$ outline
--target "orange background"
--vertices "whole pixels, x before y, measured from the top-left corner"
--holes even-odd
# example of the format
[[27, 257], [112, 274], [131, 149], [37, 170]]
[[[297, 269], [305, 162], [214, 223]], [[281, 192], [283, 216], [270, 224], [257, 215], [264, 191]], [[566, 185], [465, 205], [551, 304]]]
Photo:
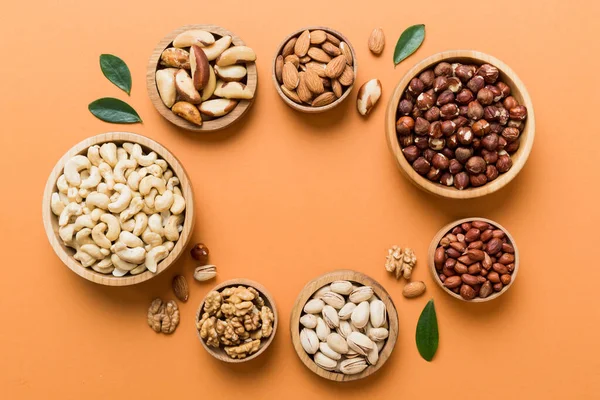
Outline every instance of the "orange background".
[[[584, 4], [554, 0], [475, 3], [372, 1], [351, 7], [350, 2], [203, 1], [178, 3], [146, 0], [89, 2], [76, 0], [32, 3], [18, 0], [4, 5], [0, 36], [0, 106], [3, 189], [0, 197], [2, 258], [0, 286], [3, 325], [0, 331], [0, 397], [7, 399], [72, 398], [254, 398], [400, 398], [598, 398], [600, 390], [599, 303], [598, 227], [600, 223], [598, 203], [598, 90], [600, 86], [598, 2]], [[135, 287], [109, 288], [85, 281], [62, 265], [47, 241], [41, 219], [41, 201], [45, 181], [56, 161], [74, 144], [87, 137], [110, 130], [131, 130], [159, 141], [177, 155], [189, 173], [197, 200], [194, 241], [206, 242], [219, 272], [217, 281], [201, 284], [191, 280], [194, 262], [186, 255], [166, 273]], [[537, 126], [536, 141], [526, 167], [507, 188], [482, 200], [456, 201], [435, 198], [416, 189], [398, 171], [384, 139], [384, 112], [393, 87], [413, 64], [436, 52], [456, 48], [475, 49], [495, 56], [509, 64], [525, 83], [534, 102]], [[173, 28], [190, 23], [214, 23], [232, 30], [258, 52], [259, 88], [255, 104], [244, 121], [221, 133], [198, 135], [175, 129], [154, 110], [144, 86], [147, 60], [156, 43]], [[319, 378], [302, 365], [292, 348], [288, 326], [291, 307], [303, 284], [320, 274], [340, 267], [363, 271], [384, 284], [396, 303], [400, 320], [400, 337], [389, 363], [367, 380], [340, 385]], [[346, 34], [356, 49], [359, 64], [358, 83], [377, 77], [384, 86], [383, 99], [367, 120], [355, 111], [355, 92], [345, 104], [329, 114], [313, 116], [295, 113], [278, 98], [271, 81], [271, 63], [278, 43], [292, 30], [309, 24], [327, 25]], [[484, 216], [498, 221], [512, 232], [521, 252], [521, 268], [515, 285], [500, 299], [489, 304], [465, 304], [451, 298], [434, 285], [425, 262], [430, 240], [442, 225], [464, 216]], [[269, 352], [247, 365], [231, 366], [215, 361], [204, 351], [196, 336], [193, 319], [198, 303], [215, 283], [238, 276], [258, 280], [270, 289], [280, 310], [279, 332]], [[156, 335], [146, 324], [146, 310], [153, 297], [172, 298], [170, 280], [182, 272], [191, 284], [190, 301], [181, 305], [182, 323], [172, 336]], [[425, 296], [411, 301], [401, 297], [402, 285], [386, 273], [383, 266], [387, 248], [393, 244], [412, 246], [420, 260], [413, 276], [429, 285]], [[420, 359], [414, 341], [415, 323], [428, 298], [435, 298], [441, 336], [439, 350], [432, 364]], [[104, 95], [126, 99], [143, 116], [143, 125], [122, 126], [103, 123], [88, 113], [87, 104]], [[103, 77], [97, 61], [102, 52], [121, 56], [132, 70], [133, 90], [130, 98]], [[428, 36], [419, 51], [394, 69], [391, 60], [396, 39], [405, 27], [425, 22]], [[383, 26], [388, 41], [382, 58], [368, 53], [367, 39], [374, 26]]]

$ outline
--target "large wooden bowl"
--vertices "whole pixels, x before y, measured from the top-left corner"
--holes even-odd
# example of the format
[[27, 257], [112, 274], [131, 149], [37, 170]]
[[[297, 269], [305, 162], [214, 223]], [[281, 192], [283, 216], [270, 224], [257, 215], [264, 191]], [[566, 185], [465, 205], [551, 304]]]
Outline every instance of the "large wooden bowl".
[[[390, 150], [396, 159], [401, 171], [418, 187], [430, 193], [443, 197], [459, 199], [475, 198], [495, 192], [509, 183], [523, 168], [533, 146], [535, 130], [535, 118], [532, 101], [523, 83], [508, 65], [496, 58], [480, 52], [468, 50], [455, 50], [442, 52], [431, 56], [420, 62], [407, 72], [396, 87], [389, 101], [386, 113], [385, 127], [387, 140]], [[480, 64], [488, 63], [497, 67], [500, 71], [499, 78], [511, 87], [511, 94], [523, 105], [527, 106], [528, 114], [524, 128], [520, 137], [520, 147], [515, 153], [511, 154], [513, 165], [509, 171], [498, 176], [495, 180], [480, 187], [471, 187], [461, 190], [435, 183], [418, 174], [404, 157], [396, 135], [396, 111], [401, 98], [411, 79], [440, 61]]]
[[[308, 26], [295, 31], [282, 40], [277, 49], [272, 64], [272, 79], [277, 92], [283, 101], [292, 108], [298, 111], [306, 113], [319, 113], [331, 110], [343, 102], [349, 95], [353, 88], [357, 78], [357, 61], [356, 54], [352, 45], [348, 39], [344, 35], [337, 31], [327, 27], [319, 26]], [[348, 86], [340, 98], [327, 105], [319, 107], [313, 107], [296, 103], [286, 96], [281, 89], [276, 77], [275, 70], [276, 59], [281, 53], [285, 45], [291, 38], [299, 36], [304, 30], [322, 30], [347, 43], [351, 52], [353, 59], [354, 81], [352, 85]]]
[[[191, 236], [194, 224], [194, 204], [193, 193], [189, 179], [183, 167], [177, 158], [163, 146], [156, 142], [143, 136], [127, 132], [110, 132], [91, 137], [80, 142], [70, 149], [57, 163], [53, 169], [47, 181], [44, 193], [42, 207], [44, 227], [52, 248], [67, 267], [80, 276], [90, 281], [109, 286], [124, 286], [137, 284], [153, 278], [164, 271], [176, 261], [184, 250]], [[64, 245], [58, 234], [58, 217], [53, 214], [50, 207], [51, 194], [57, 191], [56, 183], [61, 174], [67, 161], [72, 157], [79, 154], [86, 154], [88, 148], [93, 145], [98, 145], [108, 142], [113, 142], [119, 144], [126, 142], [137, 143], [146, 151], [154, 151], [169, 164], [175, 175], [179, 178], [181, 190], [186, 202], [185, 218], [182, 231], [173, 249], [166, 258], [158, 264], [156, 273], [146, 271], [138, 275], [127, 275], [120, 277], [98, 273], [90, 268], [83, 267], [80, 262], [73, 258], [75, 250]]]
[[[397, 311], [393, 302], [387, 291], [375, 280], [364, 274], [356, 271], [348, 270], [339, 270], [324, 274], [307, 283], [300, 293], [295, 302], [290, 319], [290, 329], [293, 345], [297, 354], [306, 367], [316, 374], [322, 377], [333, 381], [344, 382], [352, 381], [368, 377], [377, 371], [383, 366], [390, 356], [394, 348], [398, 334], [398, 318]], [[386, 307], [389, 326], [389, 335], [384, 346], [379, 353], [379, 359], [376, 365], [368, 366], [362, 373], [352, 375], [348, 375], [332, 371], [328, 371], [318, 366], [302, 347], [300, 340], [300, 332], [301, 328], [300, 321], [304, 306], [317, 290], [326, 285], [339, 280], [345, 280], [358, 283], [364, 285], [371, 286], [379, 299], [384, 302]]]
[[217, 38], [228, 35], [232, 37], [232, 44], [238, 46], [246, 45], [238, 36], [224, 28], [215, 25], [199, 24], [193, 24], [180, 27], [171, 32], [162, 39], [157, 45], [151, 55], [148, 64], [146, 78], [147, 88], [151, 101], [160, 114], [166, 119], [178, 127], [188, 130], [198, 132], [207, 132], [220, 130], [227, 127], [245, 115], [252, 105], [256, 96], [258, 77], [257, 70], [255, 62], [245, 64], [247, 71], [246, 84], [252, 91], [255, 95], [251, 100], [240, 100], [235, 108], [230, 112], [224, 116], [210, 120], [204, 120], [202, 126], [195, 125], [176, 115], [163, 103], [158, 92], [155, 75], [158, 68], [161, 54], [167, 48], [172, 46], [172, 42], [177, 35], [187, 30], [194, 29], [199, 29], [208, 31], [214, 34]]
[[[266, 305], [272, 310], [274, 317], [273, 326], [273, 330], [269, 338], [265, 341], [261, 340], [259, 350], [255, 353], [243, 359], [234, 359], [228, 356], [222, 347], [216, 348], [208, 346], [205, 341], [200, 335], [200, 331], [195, 328], [199, 339], [206, 351], [215, 358], [221, 361], [229, 363], [243, 363], [254, 359], [260, 356], [271, 344], [277, 332], [278, 318], [278, 312], [273, 297], [264, 286], [254, 281], [246, 279], [233, 279], [224, 282], [214, 287], [211, 291], [219, 291], [225, 288], [235, 286], [249, 286], [255, 288], [262, 296]], [[200, 321], [206, 297], [205, 297], [200, 304], [197, 311], [195, 322]]]
[[[513, 284], [516, 279], [519, 268], [519, 252], [515, 241], [506, 228], [494, 221], [485, 218], [475, 217], [471, 217], [469, 218], [461, 219], [448, 224], [438, 231], [431, 242], [428, 252], [428, 262], [430, 271], [433, 279], [442, 290], [454, 298], [471, 303], [478, 303], [490, 301], [499, 297], [507, 291]], [[434, 255], [441, 239], [455, 227], [463, 223], [473, 221], [482, 221], [490, 224], [503, 231], [514, 248], [515, 266], [511, 276], [511, 282], [507, 285], [499, 292], [494, 292], [485, 298], [476, 297], [471, 300], [467, 300], [444, 286], [438, 275], [434, 262]]]

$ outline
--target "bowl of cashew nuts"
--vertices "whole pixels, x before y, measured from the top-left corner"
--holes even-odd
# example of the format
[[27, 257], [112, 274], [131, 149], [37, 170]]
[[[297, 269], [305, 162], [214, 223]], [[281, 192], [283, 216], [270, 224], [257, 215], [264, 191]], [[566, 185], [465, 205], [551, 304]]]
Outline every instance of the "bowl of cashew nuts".
[[92, 282], [110, 286], [125, 286], [143, 282], [161, 273], [177, 260], [188, 243], [194, 223], [194, 206], [192, 189], [186, 173], [179, 161], [165, 147], [150, 139], [136, 134], [124, 132], [110, 132], [91, 137], [75, 145], [60, 159], [50, 174], [44, 191], [43, 208], [43, 217], [45, 229], [50, 242], [57, 255], [72, 271]]

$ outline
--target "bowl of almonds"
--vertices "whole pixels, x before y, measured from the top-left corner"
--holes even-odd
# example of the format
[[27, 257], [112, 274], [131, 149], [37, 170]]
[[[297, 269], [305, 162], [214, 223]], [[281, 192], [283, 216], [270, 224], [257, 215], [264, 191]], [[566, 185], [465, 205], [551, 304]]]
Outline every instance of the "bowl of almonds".
[[178, 127], [193, 131], [214, 131], [226, 128], [245, 114], [253, 103], [257, 85], [256, 53], [238, 37], [230, 31], [215, 25], [187, 25], [172, 31], [159, 42], [149, 60], [147, 71], [147, 88], [152, 103], [162, 116]]
[[519, 253], [513, 238], [507, 230], [496, 222], [482, 218], [466, 218], [451, 223], [443, 227], [434, 237], [429, 248], [428, 257], [429, 266], [434, 280], [445, 292], [458, 299], [471, 302], [483, 302], [492, 300], [504, 294], [515, 281], [519, 267]]
[[291, 34], [281, 42], [273, 62], [273, 80], [277, 91], [286, 104], [299, 111], [307, 113], [317, 113], [326, 111], [335, 107], [347, 98], [352, 89], [356, 77], [357, 67], [355, 52], [348, 39], [338, 32], [326, 27], [315, 26], [300, 29]]
[[341, 270], [325, 274], [309, 282], [303, 289], [295, 302], [290, 321], [290, 327], [293, 344], [300, 359], [311, 371], [326, 379], [343, 382], [364, 378], [374, 373], [383, 366], [393, 351], [398, 336], [398, 316], [393, 302], [386, 290], [373, 279], [359, 272], [347, 270]]

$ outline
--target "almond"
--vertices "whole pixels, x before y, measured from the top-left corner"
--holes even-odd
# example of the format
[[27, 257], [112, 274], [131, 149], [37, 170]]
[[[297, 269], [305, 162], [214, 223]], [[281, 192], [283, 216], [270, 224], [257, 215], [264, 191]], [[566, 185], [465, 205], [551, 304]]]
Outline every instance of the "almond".
[[341, 53], [340, 49], [336, 46], [329, 42], [326, 42], [322, 44], [321, 48], [329, 55], [333, 57], [338, 57]]
[[306, 29], [298, 38], [294, 46], [294, 52], [298, 57], [302, 57], [306, 55], [308, 50], [310, 46], [310, 32]]
[[299, 67], [300, 63], [299, 57], [297, 55], [293, 54], [286, 57], [285, 56], [284, 63], [289, 62], [291, 62], [297, 68]]
[[207, 84], [210, 76], [209, 63], [206, 55], [198, 45], [192, 45], [190, 49], [190, 64], [192, 79], [196, 90], [200, 90], [204, 88]]
[[371, 52], [377, 55], [381, 54], [384, 48], [385, 44], [385, 38], [383, 30], [380, 28], [375, 28], [372, 32], [369, 38], [368, 42], [368, 46]]
[[305, 74], [306, 85], [309, 90], [314, 94], [319, 95], [324, 92], [324, 86], [322, 81], [318, 74], [312, 69], [308, 69]]
[[176, 90], [181, 99], [185, 101], [193, 104], [197, 104], [201, 102], [201, 97], [199, 93], [194, 86], [192, 79], [184, 69], [181, 69], [176, 73], [175, 78]]
[[327, 62], [331, 61], [331, 57], [324, 51], [320, 48], [314, 47], [310, 47], [308, 50], [308, 54], [313, 60], [324, 63], [329, 63]]
[[282, 56], [285, 57], [289, 55], [294, 53], [294, 49], [297, 39], [298, 38], [294, 37], [290, 39], [289, 39], [287, 43], [284, 46], [281, 53]]
[[198, 109], [192, 104], [188, 102], [180, 101], [173, 105], [172, 109], [173, 113], [196, 125], [201, 126], [202, 124], [202, 120], [201, 115]]
[[291, 100], [299, 104], [303, 103], [302, 102], [295, 90], [290, 90], [283, 85], [280, 86], [280, 87], [283, 93]]
[[290, 90], [294, 90], [298, 86], [299, 80], [298, 71], [294, 65], [290, 62], [286, 62], [283, 67], [282, 76], [283, 84]]
[[338, 78], [344, 71], [347, 65], [346, 61], [346, 57], [343, 55], [339, 55], [332, 60], [327, 64], [325, 72], [327, 77], [332, 78]]
[[326, 77], [325, 68], [326, 70], [326, 64], [312, 61], [307, 63], [306, 64], [307, 69], [311, 69], [315, 71], [320, 77]]
[[312, 100], [312, 96], [313, 96], [306, 84], [306, 73], [304, 72], [300, 72], [299, 75], [299, 83], [297, 89], [297, 94], [300, 99], [302, 102], [310, 104]]
[[310, 32], [310, 43], [313, 44], [321, 44], [327, 40], [327, 34], [322, 30], [315, 30]]
[[349, 46], [346, 42], [341, 42], [339, 46], [341, 53], [346, 57], [346, 61], [348, 65], [352, 66], [353, 62], [353, 58], [352, 53]]
[[426, 286], [424, 282], [420, 281], [412, 281], [414, 282], [407, 283], [404, 287], [402, 293], [404, 297], [409, 298], [413, 298], [417, 297], [421, 295], [425, 292], [426, 288]]
[[284, 63], [284, 57], [281, 55], [279, 55], [276, 60], [275, 67], [275, 75], [277, 80], [281, 85], [282, 81], [282, 74]]
[[330, 33], [326, 33], [327, 41], [328, 41], [337, 46], [341, 43], [340, 39], [337, 38], [337, 37]]
[[347, 65], [344, 70], [343, 72], [338, 79], [340, 83], [344, 86], [349, 86], [353, 84], [355, 78], [353, 69], [351, 66]]
[[340, 83], [337, 79], [332, 79], [331, 82], [331, 87], [335, 95], [339, 98], [341, 97], [343, 93], [343, 89], [341, 84]]
[[299, 59], [300, 64], [305, 64], [311, 61], [313, 59], [309, 58], [311, 57], [307, 55]]
[[357, 99], [357, 108], [360, 114], [364, 116], [368, 115], [374, 107], [378, 101], [381, 95], [382, 89], [380, 81], [377, 79], [371, 79], [361, 86], [358, 92]]
[[173, 290], [175, 295], [180, 301], [185, 302], [189, 299], [189, 290], [187, 282], [184, 276], [178, 275], [173, 278], [172, 284]]
[[314, 107], [320, 107], [325, 106], [333, 102], [337, 99], [334, 93], [332, 92], [324, 92], [316, 98], [315, 98], [311, 104]]
[[322, 82], [324, 87], [327, 88], [328, 88], [332, 87], [331, 80], [328, 78], [322, 77], [320, 78]]

